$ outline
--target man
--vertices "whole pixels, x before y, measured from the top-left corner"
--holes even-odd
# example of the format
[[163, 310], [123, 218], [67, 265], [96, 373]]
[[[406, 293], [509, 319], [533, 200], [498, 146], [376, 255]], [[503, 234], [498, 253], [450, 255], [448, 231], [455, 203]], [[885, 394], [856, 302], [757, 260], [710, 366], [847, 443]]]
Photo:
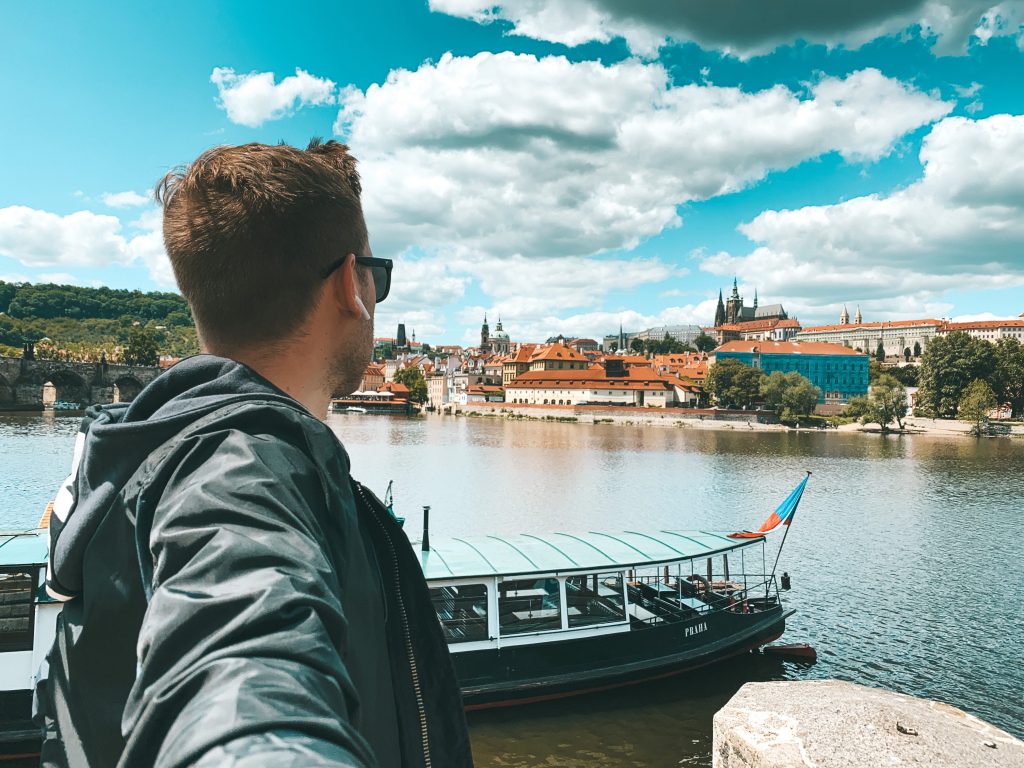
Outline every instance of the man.
[[180, 289], [190, 303], [204, 354], [183, 361], [156, 379], [130, 404], [90, 409], [78, 437], [72, 474], [55, 501], [47, 589], [65, 603], [37, 701], [49, 729], [42, 753], [44, 765], [178, 768], [182, 766], [464, 766], [472, 763], [459, 692], [443, 637], [412, 547], [378, 500], [349, 477], [349, 458], [323, 422], [332, 394], [354, 391], [371, 356], [374, 306], [388, 295], [391, 262], [371, 257], [354, 160], [343, 144], [314, 141], [306, 150], [257, 144], [213, 149], [160, 183], [165, 244]]

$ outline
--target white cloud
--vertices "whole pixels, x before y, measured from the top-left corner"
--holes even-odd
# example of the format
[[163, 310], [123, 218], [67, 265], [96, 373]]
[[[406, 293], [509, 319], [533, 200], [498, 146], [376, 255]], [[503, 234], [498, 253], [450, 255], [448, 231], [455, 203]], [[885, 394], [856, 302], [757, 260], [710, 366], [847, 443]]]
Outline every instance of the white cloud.
[[232, 122], [252, 128], [260, 127], [264, 122], [289, 116], [302, 107], [329, 105], [335, 103], [335, 83], [329, 79], [317, 77], [296, 67], [295, 75], [284, 77], [280, 83], [275, 83], [274, 73], [268, 72], [239, 75], [232, 68], [217, 68], [213, 69], [210, 80], [218, 89], [218, 105], [227, 112], [228, 117]]
[[62, 216], [52, 213], [23, 206], [0, 207], [0, 255], [14, 258], [26, 266], [37, 267], [72, 266], [105, 266], [116, 263], [126, 264], [131, 260], [125, 237], [121, 233], [121, 222], [117, 217], [81, 211]]
[[748, 283], [757, 285], [762, 295], [785, 296], [792, 305], [813, 311], [845, 301], [873, 302], [872, 308], [891, 317], [904, 316], [928, 307], [950, 309], [937, 301], [948, 290], [984, 290], [1024, 285], [1024, 116], [998, 115], [977, 121], [959, 117], [948, 118], [936, 125], [925, 139], [919, 156], [924, 167], [922, 180], [888, 195], [869, 195], [833, 205], [764, 212], [739, 229], [760, 246], [745, 256], [717, 254], [704, 258], [702, 269], [723, 276], [738, 274]]
[[[155, 209], [144, 211], [139, 218], [129, 224], [126, 232], [121, 220], [115, 216], [83, 211], [62, 215], [23, 206], [0, 207], [0, 255], [11, 258], [28, 267], [106, 267], [114, 265], [130, 265], [140, 260], [147, 266], [153, 279], [162, 287], [174, 289], [175, 285], [163, 247], [161, 227], [162, 213]], [[41, 275], [41, 279], [58, 278], [70, 278], [70, 273], [63, 272]]]
[[871, 161], [886, 155], [903, 134], [946, 115], [952, 106], [870, 69], [809, 84], [804, 95], [779, 86], [755, 93], [706, 85], [671, 86], [664, 67], [632, 60], [611, 66], [556, 57], [482, 53], [469, 58], [447, 55], [414, 71], [394, 70], [383, 85], [343, 91], [336, 131], [346, 136], [361, 164], [365, 208], [376, 251], [396, 253], [412, 245], [430, 249], [460, 248], [487, 255], [538, 258], [585, 255], [635, 247], [641, 240], [680, 224], [677, 205], [744, 189], [775, 169], [784, 169], [833, 151], [852, 161]]
[[7, 273], [9, 274], [0, 274], [0, 282], [13, 283], [31, 282], [31, 278], [27, 275], [18, 273], [13, 274]]
[[152, 280], [162, 289], [177, 290], [177, 285], [169, 259], [164, 248], [162, 229], [162, 209], [151, 209], [144, 212], [132, 225], [139, 232], [129, 241], [128, 250], [134, 260], [140, 260], [145, 264]]
[[463, 343], [471, 344], [479, 343], [477, 329], [485, 311], [492, 324], [500, 314], [504, 329], [516, 341], [537, 342], [560, 333], [568, 337], [592, 338], [600, 342], [604, 335], [617, 332], [621, 322], [625, 332], [635, 332], [656, 326], [681, 324], [708, 325], [713, 319], [717, 297], [694, 304], [666, 308], [656, 313], [648, 314], [629, 309], [618, 311], [595, 311], [571, 314], [555, 313], [523, 318], [518, 315], [514, 306], [498, 304], [487, 308], [477, 306], [465, 308], [460, 315], [461, 322], [469, 327], [463, 334]]
[[983, 313], [959, 315], [953, 317], [952, 322], [972, 322], [987, 321], [1009, 319], [1017, 319], [1015, 318], [1009, 318], [991, 313], [992, 312], [983, 312]]
[[152, 198], [130, 190], [116, 193], [104, 193], [101, 198], [104, 204], [113, 208], [121, 208], [140, 207], [149, 204], [153, 202]]
[[863, 0], [857, 3], [832, 3], [819, 0], [724, 0], [720, 2], [666, 2], [659, 0], [450, 0], [429, 0], [430, 9], [483, 23], [508, 22], [514, 34], [574, 46], [593, 41], [603, 42], [622, 37], [633, 52], [652, 59], [665, 43], [692, 41], [703, 47], [742, 57], [766, 53], [781, 45], [801, 40], [835, 46], [857, 47], [873, 39], [913, 28], [932, 42], [935, 53], [943, 55], [962, 53], [971, 39], [983, 45], [996, 36], [1015, 36], [1023, 44], [1024, 0], [1012, 0], [996, 3], [991, 0]]

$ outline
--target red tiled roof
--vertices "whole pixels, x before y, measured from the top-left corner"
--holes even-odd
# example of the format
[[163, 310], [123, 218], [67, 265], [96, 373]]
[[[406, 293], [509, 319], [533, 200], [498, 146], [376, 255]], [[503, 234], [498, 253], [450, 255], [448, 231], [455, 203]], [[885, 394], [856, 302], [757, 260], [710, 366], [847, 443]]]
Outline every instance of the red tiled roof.
[[535, 350], [530, 358], [529, 362], [558, 360], [571, 361], [578, 361], [585, 362], [587, 359], [578, 352], [563, 345], [555, 343]]
[[949, 332], [960, 330], [980, 330], [1006, 328], [1024, 328], [1024, 319], [1008, 319], [1004, 320], [977, 321], [963, 322], [950, 322], [943, 324], [942, 330]]
[[841, 355], [866, 356], [842, 345], [822, 342], [793, 342], [755, 341], [736, 341], [728, 342], [715, 350], [715, 354], [726, 352], [739, 352], [743, 353], [756, 352], [763, 354], [794, 354], [817, 355]]

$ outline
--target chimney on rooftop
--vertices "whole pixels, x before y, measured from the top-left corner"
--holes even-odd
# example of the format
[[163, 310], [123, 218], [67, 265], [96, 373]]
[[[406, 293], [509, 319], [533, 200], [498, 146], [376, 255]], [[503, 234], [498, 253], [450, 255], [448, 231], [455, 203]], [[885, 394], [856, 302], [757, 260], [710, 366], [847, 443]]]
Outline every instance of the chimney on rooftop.
[[623, 359], [618, 357], [605, 359], [605, 369], [606, 377], [623, 377], [627, 375], [627, 373]]

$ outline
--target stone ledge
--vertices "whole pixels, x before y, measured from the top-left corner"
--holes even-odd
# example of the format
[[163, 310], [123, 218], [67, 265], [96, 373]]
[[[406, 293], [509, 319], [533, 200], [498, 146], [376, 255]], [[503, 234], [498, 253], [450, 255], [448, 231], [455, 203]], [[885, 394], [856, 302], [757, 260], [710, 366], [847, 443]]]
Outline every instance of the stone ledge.
[[977, 766], [1024, 768], [1024, 742], [991, 725], [948, 704], [838, 681], [816, 681], [749, 683], [743, 686], [714, 717], [713, 768], [877, 768], [881, 766], [916, 766], [970, 768]]

